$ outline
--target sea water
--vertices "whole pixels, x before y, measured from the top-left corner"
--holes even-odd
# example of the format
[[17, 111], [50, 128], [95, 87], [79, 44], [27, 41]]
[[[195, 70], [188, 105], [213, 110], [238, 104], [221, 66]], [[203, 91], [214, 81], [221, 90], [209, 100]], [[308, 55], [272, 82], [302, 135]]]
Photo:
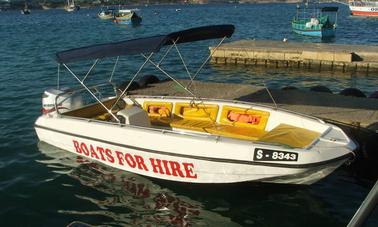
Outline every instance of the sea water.
[[[17, 11], [0, 11], [0, 89], [0, 226], [64, 226], [74, 221], [79, 221], [94, 225], [110, 226], [149, 225], [174, 226], [178, 225], [207, 226], [345, 226], [359, 206], [371, 187], [371, 182], [358, 179], [345, 167], [339, 169], [328, 177], [311, 186], [302, 186], [250, 183], [231, 185], [191, 185], [157, 180], [121, 171], [91, 162], [49, 145], [38, 142], [33, 126], [35, 119], [40, 115], [41, 95], [46, 88], [57, 87], [57, 65], [54, 58], [56, 52], [77, 47], [108, 42], [113, 42], [159, 34], [163, 34], [193, 27], [214, 24], [235, 24], [236, 30], [231, 40], [246, 39], [266, 39], [281, 40], [286, 37], [289, 41], [304, 42], [322, 42], [314, 38], [305, 38], [292, 33], [290, 22], [295, 13], [295, 4], [228, 4], [224, 5], [192, 5], [140, 6], [138, 12], [143, 18], [142, 25], [137, 27], [115, 25], [110, 21], [104, 21], [97, 18], [98, 8], [86, 9], [71, 13], [56, 9], [45, 11], [33, 9], [31, 15], [22, 15]], [[253, 67], [208, 65], [198, 76], [198, 80], [263, 85], [275, 88], [294, 86], [304, 90], [316, 85], [328, 86], [335, 94], [346, 87], [356, 87], [368, 95], [378, 89], [377, 75], [364, 75], [277, 70], [263, 70]], [[351, 17], [346, 6], [339, 4], [340, 12], [336, 39], [329, 41], [335, 43], [376, 45], [378, 41], [378, 19]], [[192, 43], [187, 46], [179, 45], [180, 52], [192, 73], [196, 71], [208, 54], [208, 45], [217, 45], [214, 41]], [[137, 65], [143, 63], [143, 56], [130, 56], [119, 59], [119, 66], [114, 75], [114, 81], [119, 82], [130, 79], [138, 69]], [[161, 66], [179, 78], [186, 78], [185, 68], [177, 65], [182, 61], [169, 55]], [[101, 61], [89, 83], [108, 79], [112, 69], [105, 67], [106, 63], [114, 63], [114, 59]], [[78, 86], [70, 75], [62, 70], [60, 83], [65, 86]], [[72, 64], [74, 71], [83, 77], [91, 63]], [[368, 226], [378, 226], [377, 210], [368, 221]], [[152, 67], [147, 67], [143, 73], [152, 73]]]

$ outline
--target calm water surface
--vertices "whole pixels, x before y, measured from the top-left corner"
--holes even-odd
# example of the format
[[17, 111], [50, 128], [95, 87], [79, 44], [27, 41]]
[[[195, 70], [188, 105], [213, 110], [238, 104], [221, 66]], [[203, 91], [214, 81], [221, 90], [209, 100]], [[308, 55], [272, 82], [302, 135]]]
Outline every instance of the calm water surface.
[[[76, 13], [69, 14], [62, 10], [34, 11], [28, 16], [19, 15], [19, 11], [0, 12], [0, 38], [1, 42], [0, 61], [0, 172], [0, 226], [64, 226], [73, 221], [80, 221], [96, 225], [150, 225], [239, 226], [345, 226], [368, 192], [370, 184], [355, 178], [345, 169], [340, 169], [325, 179], [309, 187], [250, 183], [238, 185], [205, 186], [180, 184], [150, 179], [89, 162], [43, 143], [38, 143], [33, 127], [34, 122], [40, 113], [41, 103], [41, 94], [46, 88], [55, 86], [57, 65], [54, 60], [54, 53], [65, 49], [97, 43], [110, 42], [151, 35], [160, 34], [207, 24], [232, 23], [237, 27], [233, 39], [249, 38], [282, 40], [286, 36], [290, 41], [321, 42], [316, 39], [305, 39], [292, 33], [290, 29], [290, 19], [295, 15], [295, 4], [263, 4], [259, 5], [209, 5], [187, 6], [158, 6], [142, 7], [140, 13], [143, 18], [143, 25], [138, 27], [116, 26], [107, 21], [102, 21], [94, 17], [98, 9], [83, 9]], [[255, 84], [260, 85], [264, 83], [275, 88], [292, 85], [305, 89], [314, 85], [325, 85], [337, 92], [347, 87], [356, 87], [369, 94], [377, 89], [378, 75], [360, 75], [320, 74], [315, 72], [265, 71], [249, 67], [236, 67], [208, 65], [200, 76], [200, 80]], [[378, 41], [378, 19], [350, 17], [346, 7], [340, 5], [339, 25], [336, 39], [332, 42], [376, 45]], [[208, 46], [215, 42], [202, 42], [179, 48], [192, 71], [199, 67], [201, 59], [208, 55]], [[115, 81], [122, 81], [129, 78], [138, 69], [134, 66], [142, 62], [142, 58], [131, 57], [120, 60], [120, 69], [116, 71]], [[170, 66], [177, 77], [185, 77], [183, 67], [175, 66], [176, 60], [169, 56], [164, 66]], [[369, 221], [368, 226], [378, 226], [378, 215], [376, 211]], [[110, 75], [111, 69], [100, 66], [95, 73]], [[63, 83], [73, 85], [72, 79], [63, 73]], [[76, 71], [85, 72], [80, 65], [73, 65]], [[192, 53], [194, 46], [199, 52]], [[175, 8], [181, 8], [181, 12], [176, 12]]]

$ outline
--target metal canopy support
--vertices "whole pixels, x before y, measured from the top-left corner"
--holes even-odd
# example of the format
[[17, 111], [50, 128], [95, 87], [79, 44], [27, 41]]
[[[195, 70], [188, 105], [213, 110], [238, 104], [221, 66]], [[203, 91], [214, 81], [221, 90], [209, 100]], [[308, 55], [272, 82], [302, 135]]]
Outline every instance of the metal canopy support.
[[58, 72], [57, 79], [57, 90], [61, 89], [60, 88], [60, 65], [61, 65], [59, 62], [58, 66], [58, 70], [57, 74]]
[[69, 67], [64, 63], [63, 64], [63, 65], [73, 76], [90, 94], [94, 97], [96, 101], [100, 103], [100, 104], [114, 119], [118, 122], [120, 122], [118, 118], [103, 104], [89, 88], [83, 83]]
[[226, 36], [222, 38], [222, 39], [214, 49], [215, 50], [211, 53], [210, 54], [200, 67], [196, 72], [189, 83], [186, 87], [186, 88], [190, 88], [190, 87], [192, 84], [194, 80], [199, 73], [205, 65], [210, 59], [212, 56], [223, 42], [227, 37]]
[[366, 220], [376, 207], [378, 202], [378, 179], [375, 184], [362, 203], [359, 208], [354, 215], [347, 226], [348, 227], [358, 227], [363, 225]]
[[[116, 101], [113, 105], [110, 110], [112, 110], [116, 105], [121, 98], [126, 92], [129, 87], [130, 87], [132, 83], [136, 78], [140, 72], [153, 55], [155, 53], [151, 52], [149, 56], [147, 57], [145, 61], [134, 75], [130, 82], [129, 83], [119, 96]], [[142, 56], [144, 56], [143, 53]]]
[[113, 76], [117, 65], [119, 60], [119, 56], [117, 56], [116, 61], [113, 67], [113, 69], [111, 75], [109, 79], [109, 82], [112, 82]]
[[172, 40], [173, 44], [173, 45], [175, 48], [182, 62], [189, 77], [192, 82], [192, 78], [188, 68], [181, 54], [181, 53], [178, 48], [176, 44], [177, 40], [175, 41]]
[[[195, 94], [194, 94], [189, 90], [182, 84], [178, 81], [172, 76], [170, 75], [156, 63], [149, 59], [148, 60], [148, 61], [164, 74], [171, 79], [187, 92], [194, 97], [195, 97]], [[143, 57], [147, 59], [148, 57], [142, 54]]]
[[88, 76], [93, 69], [97, 64], [99, 60], [100, 59], [96, 59], [95, 61], [90, 68], [85, 76], [81, 82], [83, 83], [84, 81]]

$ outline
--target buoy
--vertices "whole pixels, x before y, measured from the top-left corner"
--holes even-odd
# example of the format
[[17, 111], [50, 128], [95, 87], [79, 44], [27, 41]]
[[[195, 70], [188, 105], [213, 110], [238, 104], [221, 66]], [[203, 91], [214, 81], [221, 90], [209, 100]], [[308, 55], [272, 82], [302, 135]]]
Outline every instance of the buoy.
[[144, 88], [145, 87], [149, 84], [159, 83], [160, 81], [158, 77], [154, 75], [146, 75], [142, 77], [141, 77], [138, 82], [140, 88]]
[[[140, 87], [138, 83], [134, 81], [133, 81], [130, 86], [129, 85], [128, 91], [133, 90], [139, 89]], [[118, 88], [119, 89], [122, 91], [127, 87], [130, 82], [131, 81], [125, 81], [119, 85]]]
[[332, 93], [332, 92], [328, 87], [320, 85], [317, 85], [312, 87], [311, 86], [310, 91], [317, 92]]
[[356, 88], [347, 88], [343, 90], [338, 94], [346, 96], [363, 97], [367, 97], [366, 96], [363, 92]]
[[376, 91], [372, 93], [369, 97], [369, 98], [373, 98], [378, 99], [378, 91]]

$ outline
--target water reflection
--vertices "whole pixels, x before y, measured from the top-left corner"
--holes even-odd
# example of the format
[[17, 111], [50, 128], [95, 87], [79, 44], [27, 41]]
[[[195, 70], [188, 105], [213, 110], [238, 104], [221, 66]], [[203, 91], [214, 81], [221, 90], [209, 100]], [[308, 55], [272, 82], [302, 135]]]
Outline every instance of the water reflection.
[[43, 163], [53, 170], [53, 172], [68, 176], [78, 181], [82, 186], [86, 186], [96, 190], [99, 194], [93, 195], [93, 193], [75, 195], [77, 199], [88, 202], [96, 207], [87, 206], [85, 211], [72, 209], [59, 210], [58, 212], [62, 214], [77, 216], [103, 216], [104, 223], [94, 223], [92, 224], [119, 225], [138, 225], [187, 226], [240, 226], [227, 218], [215, 212], [206, 210], [201, 202], [195, 201], [185, 196], [179, 195], [169, 189], [162, 187], [148, 179], [140, 176], [92, 162], [42, 142], [38, 144], [39, 150], [47, 156], [46, 159], [38, 160], [38, 162]]
[[[188, 184], [151, 179], [94, 163], [70, 153], [41, 142], [38, 144], [39, 150], [47, 156], [39, 161], [51, 169], [54, 173], [74, 179], [74, 185], [62, 183], [61, 187], [78, 187], [82, 190], [73, 193], [77, 201], [81, 206], [72, 206], [68, 209], [58, 209], [59, 214], [75, 217], [77, 221], [91, 220], [96, 222], [89, 224], [119, 226], [129, 225], [196, 226], [297, 226], [344, 226], [353, 214], [358, 205], [358, 201], [363, 199], [363, 194], [355, 192], [362, 189], [359, 186], [352, 184], [353, 191], [349, 190], [350, 182], [345, 181], [349, 176], [342, 178], [341, 184], [338, 176], [334, 174], [319, 183], [309, 187], [286, 185], [251, 183], [214, 185]], [[352, 194], [354, 198], [352, 203], [346, 203], [344, 199]], [[341, 186], [344, 191], [340, 193]]]

